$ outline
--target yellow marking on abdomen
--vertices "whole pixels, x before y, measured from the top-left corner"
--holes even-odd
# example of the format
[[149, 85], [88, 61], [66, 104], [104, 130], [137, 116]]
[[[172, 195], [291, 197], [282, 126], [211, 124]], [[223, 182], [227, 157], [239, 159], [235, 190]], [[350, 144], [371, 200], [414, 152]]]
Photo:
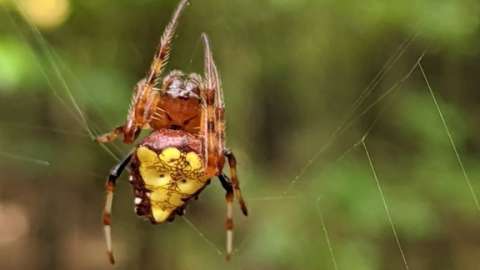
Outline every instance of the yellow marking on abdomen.
[[204, 171], [202, 159], [196, 152], [184, 152], [174, 147], [170, 147], [163, 149], [161, 153], [157, 155], [155, 152], [144, 146], [140, 146], [137, 151], [137, 156], [140, 163], [139, 171], [147, 189], [151, 191], [149, 196], [152, 214], [157, 223], [164, 222], [172, 213], [177, 208], [182, 206], [186, 203], [182, 200], [190, 197], [203, 187], [207, 183], [203, 180]]

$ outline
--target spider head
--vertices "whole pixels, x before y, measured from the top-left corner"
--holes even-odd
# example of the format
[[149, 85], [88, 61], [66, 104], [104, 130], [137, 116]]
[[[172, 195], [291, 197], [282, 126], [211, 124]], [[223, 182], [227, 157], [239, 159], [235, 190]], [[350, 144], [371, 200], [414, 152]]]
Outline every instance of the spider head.
[[193, 98], [200, 99], [199, 90], [201, 79], [199, 75], [194, 73], [187, 75], [180, 71], [174, 70], [167, 75], [164, 79], [163, 84], [163, 89], [165, 93], [174, 98], [178, 98], [185, 99]]

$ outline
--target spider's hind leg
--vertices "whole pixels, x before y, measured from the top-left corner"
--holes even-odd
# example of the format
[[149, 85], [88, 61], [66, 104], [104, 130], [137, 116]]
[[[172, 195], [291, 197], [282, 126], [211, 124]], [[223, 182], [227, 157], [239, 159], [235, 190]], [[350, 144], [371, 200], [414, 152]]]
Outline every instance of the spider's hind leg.
[[232, 185], [229, 178], [223, 173], [217, 176], [226, 192], [225, 196], [227, 208], [225, 228], [227, 237], [226, 238], [226, 253], [227, 251], [226, 259], [229, 260], [232, 254], [233, 250], [233, 231], [234, 227], [233, 216], [233, 199], [234, 195]]
[[245, 216], [248, 216], [248, 210], [245, 202], [242, 195], [238, 178], [237, 173], [236, 159], [232, 151], [231, 151], [227, 149], [223, 152], [227, 158], [229, 165], [230, 169], [230, 173], [232, 185], [235, 192], [235, 195], [240, 205], [242, 212]]
[[112, 247], [111, 226], [111, 213], [113, 200], [113, 196], [116, 183], [116, 181], [131, 160], [133, 154], [131, 153], [114, 167], [111, 170], [105, 185], [106, 191], [106, 198], [105, 205], [102, 216], [103, 223], [106, 243], [107, 247], [107, 253], [111, 264], [115, 264]]

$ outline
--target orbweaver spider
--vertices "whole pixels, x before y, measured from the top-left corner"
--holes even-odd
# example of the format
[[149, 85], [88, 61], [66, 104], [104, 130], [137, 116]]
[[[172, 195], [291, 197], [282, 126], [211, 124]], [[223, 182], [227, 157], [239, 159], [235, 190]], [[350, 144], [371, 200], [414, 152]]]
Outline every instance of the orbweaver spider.
[[[125, 168], [130, 164], [130, 175], [129, 180], [133, 188], [135, 197], [134, 201], [136, 214], [149, 220], [154, 224], [172, 221], [176, 215], [182, 215], [189, 200], [196, 197], [209, 183], [211, 178], [217, 177], [226, 191], [226, 259], [231, 257], [233, 246], [233, 200], [236, 196], [244, 216], [248, 214], [247, 208], [242, 196], [236, 171], [236, 160], [234, 154], [225, 147], [224, 133], [225, 129], [223, 95], [220, 78], [212, 56], [207, 35], [203, 33], [201, 37], [204, 47], [204, 77], [194, 73], [187, 75], [177, 70], [172, 71], [161, 80], [161, 75], [167, 63], [174, 34], [180, 15], [189, 1], [182, 0], [176, 9], [161, 38], [152, 63], [146, 77], [138, 82], [135, 88], [127, 118], [126, 123], [103, 135], [97, 137], [98, 142], [107, 144], [122, 134], [124, 143], [129, 144], [134, 142], [142, 129], [152, 129], [151, 133], [146, 137], [118, 164], [112, 169], [106, 183], [106, 201], [103, 213], [103, 221], [108, 254], [111, 263], [114, 263], [111, 235], [111, 212], [114, 188], [117, 179]], [[222, 172], [226, 157], [228, 161], [231, 179]]]

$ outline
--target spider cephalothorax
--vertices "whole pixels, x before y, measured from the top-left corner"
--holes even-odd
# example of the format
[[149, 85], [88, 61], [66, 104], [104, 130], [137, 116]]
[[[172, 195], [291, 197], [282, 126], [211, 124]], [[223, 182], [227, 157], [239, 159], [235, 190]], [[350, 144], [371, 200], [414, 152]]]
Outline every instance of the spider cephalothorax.
[[[101, 136], [96, 140], [102, 143], [110, 142], [122, 134], [124, 143], [133, 143], [142, 129], [152, 129], [151, 133], [147, 136], [131, 151], [129, 155], [113, 168], [106, 183], [107, 195], [103, 216], [105, 234], [110, 262], [114, 262], [111, 240], [111, 211], [115, 184], [122, 171], [130, 165], [130, 182], [134, 191], [135, 212], [155, 224], [172, 221], [177, 214], [182, 215], [189, 200], [197, 197], [213, 177], [217, 177], [226, 191], [227, 213], [226, 223], [227, 237], [227, 259], [231, 255], [233, 248], [233, 218], [232, 203], [235, 196], [239, 202], [242, 212], [247, 216], [247, 209], [242, 197], [236, 171], [235, 155], [225, 147], [224, 132], [225, 128], [223, 94], [220, 78], [214, 62], [206, 34], [201, 34], [204, 46], [205, 62], [203, 77], [194, 73], [187, 75], [177, 70], [172, 71], [163, 78], [161, 76], [167, 62], [174, 33], [180, 15], [188, 0], [182, 0], [173, 15], [162, 36], [149, 71], [145, 77], [136, 84], [126, 123]], [[222, 172], [226, 158], [230, 168], [230, 178]]]

